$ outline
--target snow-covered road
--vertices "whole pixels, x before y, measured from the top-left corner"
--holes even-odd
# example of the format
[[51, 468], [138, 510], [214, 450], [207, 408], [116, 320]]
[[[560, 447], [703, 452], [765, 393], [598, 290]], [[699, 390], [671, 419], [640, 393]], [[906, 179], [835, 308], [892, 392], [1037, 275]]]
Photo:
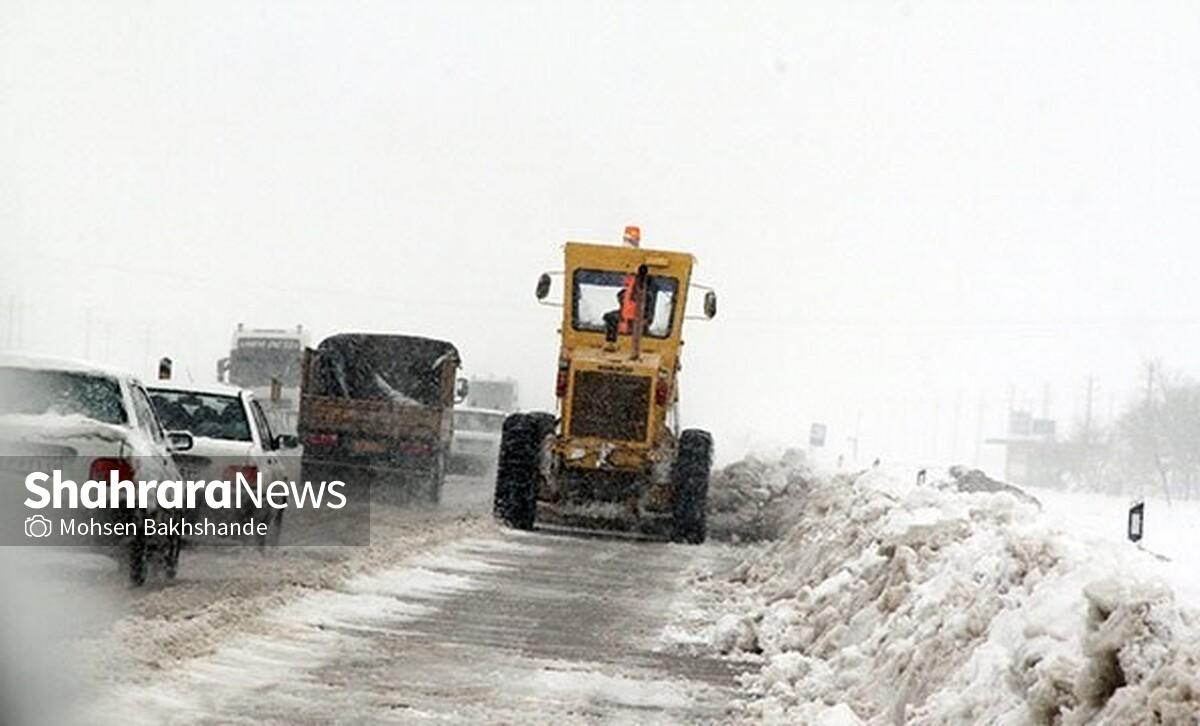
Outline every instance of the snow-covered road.
[[177, 584], [128, 591], [102, 560], [82, 569], [97, 602], [104, 602], [71, 641], [83, 666], [79, 679], [95, 688], [72, 709], [86, 723], [319, 723], [710, 722], [722, 719], [734, 698], [736, 670], [730, 661], [700, 656], [662, 636], [687, 601], [689, 578], [730, 567], [733, 552], [719, 545], [694, 547], [547, 532], [519, 533], [499, 529], [490, 519], [490, 486], [459, 479], [443, 508], [423, 513], [374, 514], [371, 548], [285, 549], [262, 556], [250, 550], [226, 549], [188, 553]]
[[177, 671], [113, 694], [113, 705], [133, 710], [146, 723], [339, 723], [402, 722], [491, 723], [688, 722], [719, 720], [729, 700], [733, 674], [727, 662], [657, 649], [681, 572], [715, 551], [632, 542], [499, 533], [435, 547], [392, 568], [352, 578], [341, 587], [316, 593], [264, 618], [266, 632], [184, 665]]

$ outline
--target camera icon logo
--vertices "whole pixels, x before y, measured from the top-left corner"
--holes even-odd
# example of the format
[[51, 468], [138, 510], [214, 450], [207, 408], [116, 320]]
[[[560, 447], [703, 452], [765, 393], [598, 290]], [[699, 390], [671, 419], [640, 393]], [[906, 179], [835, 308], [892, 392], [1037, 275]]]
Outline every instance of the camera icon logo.
[[52, 532], [52, 525], [50, 520], [40, 514], [36, 514], [27, 518], [24, 523], [25, 534], [27, 537], [42, 538], [50, 536]]

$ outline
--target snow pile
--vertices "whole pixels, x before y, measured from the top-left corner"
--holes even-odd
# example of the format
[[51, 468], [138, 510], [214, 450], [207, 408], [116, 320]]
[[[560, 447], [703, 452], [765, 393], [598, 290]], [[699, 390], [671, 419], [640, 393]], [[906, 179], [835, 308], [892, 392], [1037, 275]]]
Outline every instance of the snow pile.
[[[1140, 500], [1144, 505], [1144, 538], [1138, 545], [1155, 556], [1154, 572], [1169, 583], [1178, 601], [1192, 608], [1200, 608], [1200, 582], [1195, 565], [1196, 552], [1200, 552], [1200, 501], [1176, 501], [1169, 503], [1159, 499]], [[1126, 541], [1128, 512], [1133, 500], [1127, 497], [1055, 490], [1032, 489], [1053, 521], [1073, 532], [1085, 533], [1093, 538], [1123, 545]]]
[[1194, 723], [1200, 712], [1200, 615], [1176, 606], [1171, 590], [1161, 583], [1139, 581], [1135, 575], [1148, 570], [1149, 556], [1124, 543], [1085, 540], [1060, 531], [1031, 504], [1006, 491], [961, 491], [949, 479], [920, 487], [872, 470], [860, 476], [813, 481], [782, 539], [757, 548], [724, 583], [727, 613], [709, 631], [711, 645], [723, 652], [761, 658], [761, 669], [742, 678], [750, 698], [744, 714], [751, 721], [821, 723]]
[[948, 471], [951, 480], [942, 486], [951, 486], [959, 491], [966, 492], [1007, 492], [1023, 502], [1035, 505], [1040, 509], [1042, 505], [1038, 499], [1019, 488], [1009, 484], [992, 479], [979, 469], [971, 469], [961, 466], [951, 466]]
[[800, 499], [797, 495], [803, 492], [813, 475], [806, 465], [803, 452], [791, 449], [779, 461], [769, 461], [751, 456], [714, 472], [710, 480], [707, 504], [707, 524], [709, 538], [722, 541], [749, 542], [773, 539], [782, 533], [784, 523], [796, 515], [794, 509]]

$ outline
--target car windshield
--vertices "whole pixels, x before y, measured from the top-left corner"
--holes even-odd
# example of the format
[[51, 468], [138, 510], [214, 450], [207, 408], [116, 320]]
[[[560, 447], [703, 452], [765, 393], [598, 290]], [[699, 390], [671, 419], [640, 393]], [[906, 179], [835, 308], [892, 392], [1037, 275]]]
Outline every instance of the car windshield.
[[234, 441], [251, 441], [251, 433], [247, 416], [241, 400], [237, 396], [157, 389], [151, 388], [150, 393], [157, 414], [164, 428], [171, 431], [179, 430], [191, 432], [195, 436]]
[[[573, 325], [576, 330], [602, 332], [606, 329], [605, 318], [610, 315], [620, 318], [627, 290], [632, 289], [634, 275], [621, 272], [581, 269], [575, 272], [573, 284]], [[675, 278], [651, 275], [647, 277], [646, 303], [644, 315], [646, 335], [657, 338], [667, 338], [671, 332], [678, 283]], [[629, 334], [629, 329], [619, 327], [620, 334]]]
[[499, 433], [502, 428], [505, 416], [500, 413], [495, 413], [459, 410], [454, 412], [454, 425], [456, 430], [495, 433]]
[[44, 414], [79, 415], [109, 424], [124, 424], [128, 420], [119, 383], [110, 377], [98, 374], [4, 367], [0, 367], [0, 415], [13, 414], [39, 415]]

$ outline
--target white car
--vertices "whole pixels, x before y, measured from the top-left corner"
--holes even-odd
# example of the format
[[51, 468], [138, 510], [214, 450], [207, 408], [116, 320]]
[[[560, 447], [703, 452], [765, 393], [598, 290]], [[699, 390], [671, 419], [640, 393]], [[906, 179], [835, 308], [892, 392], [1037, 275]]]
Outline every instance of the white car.
[[503, 423], [507, 414], [502, 411], [489, 409], [468, 407], [456, 407], [453, 414], [453, 434], [450, 451], [452, 464], [456, 469], [478, 474], [493, 471], [498, 459]]
[[[191, 432], [194, 442], [191, 450], [174, 455], [184, 480], [235, 480], [237, 473], [253, 484], [260, 473], [264, 484], [293, 478], [281, 453], [296, 446], [295, 436], [274, 434], [261, 404], [249, 390], [218, 384], [206, 385], [159, 381], [148, 387], [150, 397], [158, 416], [168, 428]], [[268, 524], [267, 534], [256, 538], [259, 545], [277, 544], [281, 533], [283, 512], [265, 505], [260, 509], [252, 506], [236, 513], [218, 512], [203, 507], [203, 515], [211, 520], [221, 518], [244, 523], [250, 519]]]
[[[61, 469], [63, 478], [77, 482], [108, 479], [112, 470], [130, 481], [176, 479], [180, 476], [172, 457], [173, 452], [190, 449], [193, 437], [184, 432], [166, 432], [156, 416], [147, 391], [133, 374], [81, 362], [48, 357], [0, 354], [0, 449], [19, 456], [3, 456], [4, 475], [24, 477], [32, 470]], [[169, 534], [147, 537], [140, 525], [133, 535], [83, 540], [94, 544], [114, 545], [127, 564], [131, 582], [142, 585], [151, 565], [160, 565], [167, 579], [174, 578], [178, 566], [181, 538]], [[177, 515], [159, 508], [152, 497], [145, 510], [129, 508], [101, 510], [111, 523], [151, 518], [163, 522]], [[12, 512], [26, 513], [22, 503], [26, 492], [23, 486], [4, 493], [11, 498]]]

